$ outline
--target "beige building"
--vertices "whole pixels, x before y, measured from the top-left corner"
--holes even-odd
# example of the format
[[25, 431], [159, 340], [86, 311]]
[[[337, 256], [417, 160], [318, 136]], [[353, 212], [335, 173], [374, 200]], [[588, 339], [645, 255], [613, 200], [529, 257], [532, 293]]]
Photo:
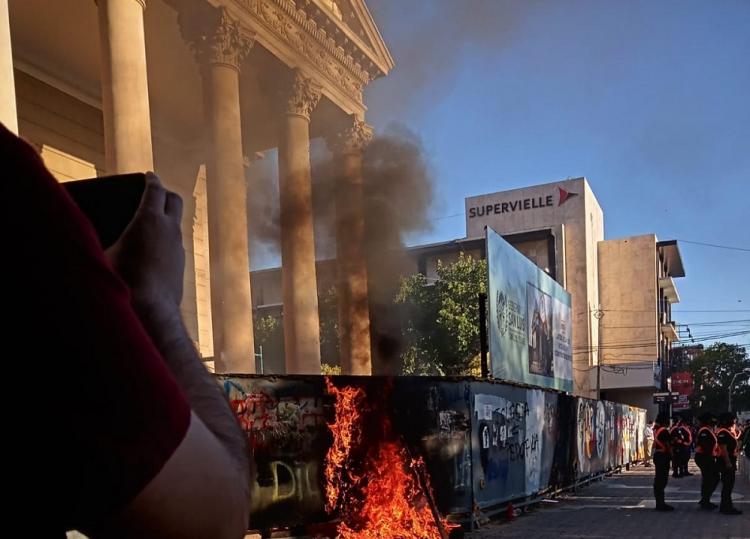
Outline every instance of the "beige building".
[[320, 373], [318, 305], [312, 220], [309, 147], [311, 138], [325, 137], [337, 163], [337, 241], [348, 256], [337, 269], [338, 286], [344, 291], [339, 307], [349, 323], [341, 337], [347, 372], [368, 373], [370, 367], [369, 314], [357, 306], [367, 302], [367, 275], [360, 247], [362, 230], [360, 155], [372, 132], [364, 121], [363, 89], [369, 82], [388, 73], [394, 63], [363, 0], [0, 0], [0, 120], [35, 146], [52, 172], [62, 181], [123, 172], [155, 170], [169, 187], [181, 194], [185, 204], [183, 235], [187, 259], [183, 312], [189, 330], [204, 357], [214, 359], [217, 372], [253, 372], [255, 368], [248, 252], [247, 198], [254, 196], [246, 169], [252, 157], [267, 149], [278, 148], [283, 270], [281, 301], [285, 308], [285, 367], [288, 372]]
[[[574, 393], [595, 398], [598, 386], [601, 395], [610, 400], [644, 407], [654, 414], [653, 393], [667, 387], [666, 368], [672, 343], [679, 339], [671, 315], [671, 305], [680, 299], [673, 279], [685, 275], [676, 241], [659, 242], [654, 234], [629, 238], [605, 240], [603, 212], [586, 178], [574, 179], [466, 199], [467, 239], [482, 238], [484, 226], [490, 226], [564, 286], [572, 295]], [[421, 265], [427, 270], [434, 263], [426, 262]]]
[[672, 318], [672, 306], [680, 300], [673, 278], [685, 276], [683, 265], [676, 241], [658, 241], [654, 234], [638, 236], [599, 242], [599, 284], [602, 309], [599, 315], [601, 368], [592, 373], [592, 387], [599, 386], [603, 396], [609, 400], [627, 402], [647, 409], [652, 415], [657, 411], [652, 398], [655, 389], [667, 388], [667, 368], [672, 343], [679, 339], [676, 326]]
[[[483, 237], [484, 226], [490, 226], [564, 286], [572, 295], [574, 392], [581, 395], [595, 397], [599, 388], [601, 395], [610, 400], [641, 406], [655, 413], [652, 395], [662, 387], [667, 388], [666, 368], [672, 343], [679, 339], [671, 315], [671, 305], [680, 300], [673, 279], [685, 275], [676, 241], [659, 242], [654, 234], [621, 239], [605, 240], [603, 212], [586, 179], [580, 178], [466, 199], [467, 240]], [[426, 261], [420, 265], [428, 271], [434, 262]]]
[[582, 178], [467, 198], [465, 202], [467, 239], [484, 238], [486, 225], [503, 235], [527, 234], [528, 240], [510, 242], [548, 273], [570, 292], [572, 298], [571, 313], [573, 323], [572, 342], [573, 349], [574, 389], [576, 394], [587, 395], [591, 392], [587, 369], [598, 362], [598, 325], [595, 318], [599, 303], [597, 244], [604, 239], [603, 212], [587, 181]]

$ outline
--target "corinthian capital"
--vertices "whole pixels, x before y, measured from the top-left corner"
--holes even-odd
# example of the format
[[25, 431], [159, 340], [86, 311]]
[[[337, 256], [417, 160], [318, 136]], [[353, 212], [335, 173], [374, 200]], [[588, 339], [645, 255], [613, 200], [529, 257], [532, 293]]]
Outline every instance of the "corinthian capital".
[[362, 152], [373, 137], [373, 128], [364, 121], [353, 115], [350, 118], [350, 122], [346, 127], [335, 133], [327, 137], [327, 144], [331, 152], [335, 154], [340, 154], [357, 153]]
[[301, 116], [309, 120], [310, 116], [320, 99], [322, 90], [322, 86], [312, 78], [305, 76], [303, 72], [299, 69], [295, 69], [291, 83], [288, 88], [283, 94], [283, 99], [286, 113]]
[[204, 65], [224, 65], [238, 69], [254, 44], [254, 36], [244, 28], [237, 20], [233, 19], [225, 7], [220, 8], [208, 8], [204, 11], [199, 12], [181, 12], [179, 18], [182, 35], [194, 53], [199, 64]]

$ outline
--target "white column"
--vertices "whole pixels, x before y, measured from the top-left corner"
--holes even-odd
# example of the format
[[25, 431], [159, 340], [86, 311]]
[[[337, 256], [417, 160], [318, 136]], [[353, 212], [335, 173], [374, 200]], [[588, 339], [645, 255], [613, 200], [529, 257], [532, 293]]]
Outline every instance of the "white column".
[[241, 121], [239, 77], [241, 63], [252, 47], [253, 41], [246, 31], [229, 14], [225, 8], [196, 14], [181, 15], [182, 34], [191, 44], [201, 69], [203, 88], [205, 124], [209, 146], [206, 178], [213, 341], [216, 372], [231, 373], [255, 373], [255, 359], [248, 245], [247, 214], [247, 189], [245, 181]]
[[9, 15], [8, 4], [8, 0], [0, 0], [0, 121], [3, 125], [14, 133], [18, 133], [18, 126], [12, 52]]
[[321, 86], [311, 78], [304, 76], [300, 70], [295, 70], [291, 83], [284, 93], [284, 108], [278, 146], [282, 258], [282, 286], [284, 325], [285, 359], [287, 374], [320, 374], [321, 368], [319, 319], [313, 223], [309, 129], [310, 115], [321, 97]]
[[347, 127], [328, 139], [328, 145], [334, 155], [336, 187], [334, 191], [336, 218], [336, 243], [337, 247], [338, 299], [341, 369], [341, 374], [372, 375], [368, 280], [367, 268], [364, 250], [364, 235], [365, 227], [363, 197], [362, 156], [364, 149], [372, 137], [372, 128], [354, 116]]
[[153, 162], [143, 14], [146, 0], [98, 0], [99, 23], [101, 50], [101, 86], [104, 122], [106, 171], [110, 174], [128, 172], [153, 170]]

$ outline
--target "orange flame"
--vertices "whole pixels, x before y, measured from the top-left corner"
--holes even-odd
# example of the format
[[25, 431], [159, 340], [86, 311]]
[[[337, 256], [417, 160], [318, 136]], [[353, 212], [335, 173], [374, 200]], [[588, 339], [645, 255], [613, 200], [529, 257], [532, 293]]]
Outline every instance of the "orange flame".
[[[391, 426], [386, 416], [383, 420], [384, 439], [377, 441], [378, 446], [367, 452], [359, 475], [351, 470], [357, 467], [349, 463], [352, 449], [362, 442], [362, 422], [365, 394], [363, 389], [351, 387], [337, 388], [327, 379], [328, 392], [336, 397], [334, 423], [328, 425], [333, 435], [333, 443], [326, 459], [326, 485], [327, 509], [330, 513], [338, 505], [342, 520], [338, 528], [338, 539], [438, 539], [442, 538], [441, 529], [453, 527], [441, 519], [439, 524], [429, 504], [427, 494], [424, 489], [429, 487], [423, 461], [410, 456], [404, 444], [393, 436]], [[425, 483], [420, 484], [420, 476]]]
[[361, 528], [355, 529], [345, 522], [340, 525], [338, 532], [339, 539], [375, 539], [388, 538], [411, 539], [440, 538], [441, 536], [435, 520], [412, 470], [407, 471], [407, 461], [410, 468], [416, 464], [406, 455], [402, 445], [394, 442], [383, 442], [378, 449], [376, 456], [370, 460], [366, 475], [368, 484], [363, 488], [364, 500], [356, 520], [362, 522]]
[[334, 423], [327, 425], [333, 434], [333, 442], [326, 456], [325, 474], [326, 478], [326, 510], [330, 513], [335, 509], [338, 503], [343, 480], [342, 473], [352, 447], [360, 442], [361, 434], [361, 420], [362, 408], [365, 394], [363, 389], [350, 386], [339, 388], [335, 387], [328, 376], [326, 382], [328, 393], [334, 395], [336, 399]]

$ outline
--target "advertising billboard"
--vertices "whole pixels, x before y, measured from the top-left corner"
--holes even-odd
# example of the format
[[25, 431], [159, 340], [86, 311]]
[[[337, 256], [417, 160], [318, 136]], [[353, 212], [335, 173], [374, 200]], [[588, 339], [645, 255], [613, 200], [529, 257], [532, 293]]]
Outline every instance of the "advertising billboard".
[[488, 301], [490, 309], [488, 326], [490, 360], [492, 375], [496, 378], [571, 392], [573, 388], [571, 296], [563, 287], [518, 251], [493, 230], [487, 227], [487, 254], [489, 277]]
[[672, 390], [679, 394], [678, 398], [672, 403], [672, 412], [682, 411], [690, 409], [690, 396], [692, 395], [694, 383], [692, 374], [689, 372], [676, 372], [671, 375], [672, 385]]

